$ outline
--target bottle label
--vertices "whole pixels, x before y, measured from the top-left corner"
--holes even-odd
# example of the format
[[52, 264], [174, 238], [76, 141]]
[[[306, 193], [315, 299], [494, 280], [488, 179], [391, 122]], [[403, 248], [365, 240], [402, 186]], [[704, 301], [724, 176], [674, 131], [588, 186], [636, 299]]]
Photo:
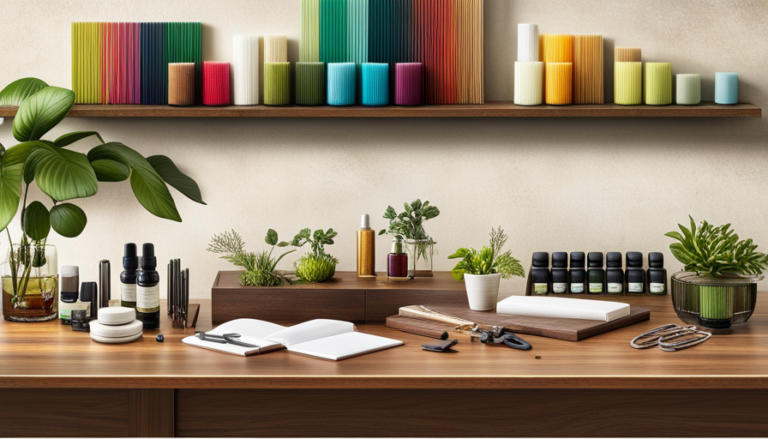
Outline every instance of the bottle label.
[[121, 301], [133, 303], [137, 302], [136, 301], [136, 294], [137, 288], [136, 284], [131, 284], [121, 283]]
[[603, 284], [601, 283], [589, 283], [589, 292], [592, 293], [602, 293], [603, 291]]
[[622, 293], [623, 289], [623, 285], [620, 283], [608, 283], [607, 287], [608, 293], [616, 294], [618, 293]]
[[548, 291], [548, 284], [546, 283], [535, 283], [534, 286], [534, 291], [536, 295], [546, 295]]
[[665, 292], [664, 283], [650, 283], [649, 285], [649, 289], [650, 293], [655, 294], [664, 294]]
[[561, 294], [566, 293], [567, 289], [567, 284], [565, 283], [553, 283], [553, 284], [552, 288], [554, 293]]
[[138, 286], [136, 288], [136, 295], [137, 311], [147, 313], [155, 312], [159, 311], [159, 288], [157, 284], [153, 286], [146, 287]]
[[643, 291], [643, 283], [628, 283], [628, 292], [631, 293], [642, 293]]
[[572, 283], [571, 286], [571, 292], [574, 293], [584, 293], [584, 284], [582, 283]]

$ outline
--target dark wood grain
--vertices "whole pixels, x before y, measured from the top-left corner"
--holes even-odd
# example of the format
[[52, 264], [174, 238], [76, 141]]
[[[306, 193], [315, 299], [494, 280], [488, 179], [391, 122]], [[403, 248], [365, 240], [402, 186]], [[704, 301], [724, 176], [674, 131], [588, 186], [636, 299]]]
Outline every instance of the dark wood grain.
[[390, 390], [362, 391], [324, 390], [300, 391], [232, 391], [179, 390], [178, 395], [178, 436], [253, 437], [584, 437], [761, 437], [768, 435], [768, 418], [764, 412], [768, 399], [768, 391], [744, 390], [740, 391], [664, 390], [599, 391], [547, 390], [542, 391], [466, 390], [430, 390], [426, 391]]
[[[510, 102], [489, 102], [482, 105], [426, 105], [411, 107], [400, 106], [368, 107], [359, 106], [343, 107], [320, 106], [316, 107], [292, 106], [273, 107], [260, 105], [251, 107], [243, 106], [211, 107], [200, 106], [178, 107], [151, 105], [75, 105], [69, 112], [68, 117], [148, 118], [163, 118], [167, 117], [184, 118], [244, 118], [439, 118], [459, 118], [560, 117], [628, 117], [632, 118], [665, 117], [761, 117], [761, 108], [752, 104], [718, 105], [708, 101], [696, 106], [680, 106], [676, 105], [662, 106], [622, 106], [613, 104], [557, 106], [517, 106]], [[14, 117], [17, 107], [1, 107], [0, 117]]]
[[129, 426], [128, 436], [139, 437], [173, 437], [175, 433], [175, 394], [173, 389], [132, 389], [128, 391], [129, 408], [128, 412]]
[[[454, 283], [443, 290], [437, 291], [413, 289], [401, 290], [366, 290], [366, 317], [368, 323], [383, 323], [387, 317], [398, 313], [399, 308], [405, 306], [429, 303], [466, 308], [468, 307], [468, 301], [463, 282], [457, 282], [450, 279]], [[442, 273], [435, 273], [439, 277], [443, 277]]]

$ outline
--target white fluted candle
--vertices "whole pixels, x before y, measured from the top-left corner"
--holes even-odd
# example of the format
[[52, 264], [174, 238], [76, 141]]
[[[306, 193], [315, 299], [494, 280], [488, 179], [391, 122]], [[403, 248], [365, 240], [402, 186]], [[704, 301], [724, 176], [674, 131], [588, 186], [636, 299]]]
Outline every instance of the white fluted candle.
[[701, 79], [700, 74], [676, 74], [676, 103], [679, 105], [698, 105], [701, 101]]
[[543, 98], [543, 79], [544, 69], [543, 62], [536, 61], [532, 62], [515, 62], [514, 104], [519, 105], [528, 106], [541, 105]]
[[520, 23], [518, 26], [518, 54], [517, 61], [522, 62], [534, 62], [539, 61], [539, 45], [538, 24]]
[[233, 64], [232, 62], [233, 73], [234, 105], [245, 106], [258, 105], [259, 101], [259, 37], [256, 35], [234, 35], [233, 40]]

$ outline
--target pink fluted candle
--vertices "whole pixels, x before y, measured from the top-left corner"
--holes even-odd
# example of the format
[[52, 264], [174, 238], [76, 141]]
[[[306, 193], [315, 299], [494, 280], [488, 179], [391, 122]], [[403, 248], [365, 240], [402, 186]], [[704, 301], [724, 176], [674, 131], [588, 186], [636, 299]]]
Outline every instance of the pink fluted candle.
[[395, 87], [396, 91], [395, 96], [395, 104], [405, 106], [419, 105], [422, 104], [422, 92], [421, 88], [422, 78], [422, 63], [397, 63], [396, 68]]

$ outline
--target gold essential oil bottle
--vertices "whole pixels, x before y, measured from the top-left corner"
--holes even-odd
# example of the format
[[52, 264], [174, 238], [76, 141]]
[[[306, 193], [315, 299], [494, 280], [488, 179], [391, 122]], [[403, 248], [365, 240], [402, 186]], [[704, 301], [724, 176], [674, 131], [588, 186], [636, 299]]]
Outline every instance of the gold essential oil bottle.
[[368, 214], [363, 214], [361, 221], [361, 228], [357, 230], [357, 277], [375, 277], [375, 232], [370, 226], [370, 218]]
[[136, 308], [136, 281], [138, 264], [137, 249], [136, 244], [132, 243], [127, 243], [124, 247], [123, 267], [124, 269], [120, 276], [120, 289], [121, 293], [120, 298], [121, 307]]
[[137, 274], [137, 286], [136, 309], [137, 319], [143, 322], [143, 329], [154, 329], [159, 328], [160, 324], [159, 281], [159, 275], [156, 269], [156, 261], [153, 244], [149, 243], [144, 243], [142, 250], [142, 256], [140, 262], [140, 270]]

